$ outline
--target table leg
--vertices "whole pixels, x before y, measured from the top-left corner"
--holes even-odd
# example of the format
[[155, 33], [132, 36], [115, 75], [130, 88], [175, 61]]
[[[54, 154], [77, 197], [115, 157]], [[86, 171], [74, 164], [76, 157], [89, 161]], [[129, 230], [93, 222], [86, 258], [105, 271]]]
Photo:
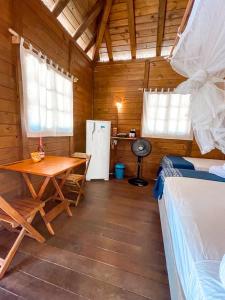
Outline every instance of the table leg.
[[43, 182], [37, 195], [37, 198], [35, 199], [39, 200], [41, 199], [49, 182], [51, 178], [50, 177], [46, 177]]
[[24, 179], [31, 194], [34, 200], [35, 199], [37, 198], [37, 194], [32, 184], [28, 175], [29, 174], [23, 173], [22, 174]]
[[55, 234], [51, 224], [50, 223], [46, 217], [46, 214], [43, 208], [40, 208], [40, 213], [43, 219], [50, 234], [53, 235]]
[[[59, 194], [59, 196], [61, 200], [61, 201], [66, 203], [66, 210], [69, 216], [72, 216], [72, 213], [69, 206], [69, 201], [66, 199], [65, 198], [63, 194], [60, 186], [61, 184], [60, 185], [58, 184], [56, 179], [53, 176], [52, 181], [56, 189], [57, 193], [56, 195]], [[65, 178], [67, 177], [65, 174]], [[63, 178], [62, 182], [64, 180]], [[62, 185], [63, 187], [63, 184]]]
[[56, 190], [56, 191], [53, 196], [48, 199], [53, 199], [57, 197], [59, 194], [59, 200], [61, 200], [61, 203], [56, 206], [47, 213], [45, 213], [44, 209], [41, 209], [40, 212], [43, 219], [50, 234], [54, 235], [54, 231], [50, 223], [57, 216], [62, 212], [66, 210], [69, 216], [73, 216], [69, 206], [69, 202], [64, 196], [62, 190], [62, 188], [66, 180], [66, 179], [73, 169], [71, 168], [66, 171], [66, 172], [59, 185], [55, 177], [46, 177], [43, 182], [38, 193], [35, 190], [28, 175], [24, 172], [23, 175], [24, 179], [33, 198], [40, 201], [48, 184], [51, 179], [52, 181], [54, 186]]
[[[47, 213], [45, 217], [47, 221], [47, 222], [51, 222], [54, 219], [62, 212], [65, 210], [66, 210], [69, 216], [72, 216], [72, 213], [69, 206], [69, 202], [64, 196], [62, 190], [61, 190], [64, 184], [67, 177], [72, 170], [72, 168], [68, 170], [67, 170], [64, 176], [59, 185], [55, 177], [52, 177], [51, 180], [56, 190], [55, 194], [51, 197], [48, 199], [58, 199], [62, 202], [61, 203], [57, 205], [51, 210]], [[59, 196], [59, 197], [56, 196], [60, 195]]]
[[[67, 178], [71, 172], [72, 171], [72, 167], [71, 169], [68, 169], [65, 174], [63, 178], [61, 180], [59, 185], [58, 183], [56, 184], [60, 187], [61, 191], [63, 186], [64, 185]], [[55, 197], [56, 198], [58, 194], [59, 194], [57, 190], [56, 191], [53, 197], [54, 198]]]
[[21, 174], [23, 175], [25, 181], [32, 196], [35, 200], [40, 201], [47, 186], [50, 180], [50, 177], [46, 177], [43, 182], [38, 193], [39, 194], [37, 194], [29, 177], [26, 173]]

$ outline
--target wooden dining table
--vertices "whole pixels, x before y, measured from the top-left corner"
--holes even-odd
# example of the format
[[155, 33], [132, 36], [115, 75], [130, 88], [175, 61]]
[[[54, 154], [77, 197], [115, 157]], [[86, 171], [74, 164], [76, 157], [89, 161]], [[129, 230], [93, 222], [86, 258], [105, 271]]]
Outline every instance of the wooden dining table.
[[[55, 156], [46, 156], [42, 161], [35, 163], [30, 159], [28, 159], [0, 166], [0, 169], [21, 173], [30, 192], [33, 199], [36, 200], [42, 200], [43, 195], [50, 181], [52, 182], [55, 189], [54, 193], [47, 199], [48, 201], [54, 199], [60, 200], [60, 203], [55, 206], [43, 216], [42, 216], [45, 222], [49, 232], [54, 236], [54, 231], [50, 222], [65, 210], [69, 216], [73, 216], [69, 206], [69, 201], [63, 196], [62, 188], [65, 182], [67, 177], [71, 172], [75, 168], [80, 166], [86, 163], [86, 160], [81, 158], [74, 158]], [[29, 175], [35, 175], [39, 176], [44, 177], [43, 182], [42, 182], [38, 191], [36, 191], [32, 182]], [[60, 176], [60, 181], [57, 181], [57, 176], [63, 174], [63, 176]]]

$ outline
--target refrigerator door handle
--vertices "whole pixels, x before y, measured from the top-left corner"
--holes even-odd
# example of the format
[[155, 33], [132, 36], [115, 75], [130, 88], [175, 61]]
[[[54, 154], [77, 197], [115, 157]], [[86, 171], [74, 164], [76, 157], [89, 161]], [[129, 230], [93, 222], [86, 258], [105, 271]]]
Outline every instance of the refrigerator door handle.
[[93, 126], [92, 135], [92, 140], [93, 142], [93, 138], [96, 128], [96, 124], [97, 123], [93, 122]]

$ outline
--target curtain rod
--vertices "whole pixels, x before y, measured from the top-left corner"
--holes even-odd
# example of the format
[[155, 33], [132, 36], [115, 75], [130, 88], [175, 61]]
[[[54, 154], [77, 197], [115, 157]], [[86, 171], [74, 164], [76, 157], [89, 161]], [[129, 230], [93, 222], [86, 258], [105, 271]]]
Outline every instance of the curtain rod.
[[195, 0], [189, 0], [184, 14], [176, 36], [174, 44], [167, 59], [170, 59], [172, 56], [174, 50], [180, 39], [181, 34], [182, 34], [185, 29], [186, 26], [192, 10], [194, 3]]
[[78, 78], [73, 76], [71, 73], [67, 72], [65, 72], [63, 68], [58, 66], [58, 64], [57, 64], [50, 59], [39, 50], [34, 47], [33, 46], [30, 41], [27, 40], [22, 37], [15, 31], [11, 28], [8, 29], [8, 30], [12, 36], [12, 43], [15, 44], [20, 44], [21, 38], [23, 38], [25, 44], [29, 45], [28, 46], [32, 45], [32, 51], [36, 54], [41, 53], [41, 57], [44, 58], [46, 58], [46, 61], [47, 63], [52, 65], [55, 69], [59, 71], [65, 75], [69, 76], [69, 77], [73, 78], [73, 81], [76, 82], [78, 81]]
[[174, 88], [147, 88], [149, 89], [145, 88], [139, 88], [138, 91], [147, 92], [162, 92], [160, 93], [166, 92], [164, 93], [171, 92], [172, 92], [176, 89]]

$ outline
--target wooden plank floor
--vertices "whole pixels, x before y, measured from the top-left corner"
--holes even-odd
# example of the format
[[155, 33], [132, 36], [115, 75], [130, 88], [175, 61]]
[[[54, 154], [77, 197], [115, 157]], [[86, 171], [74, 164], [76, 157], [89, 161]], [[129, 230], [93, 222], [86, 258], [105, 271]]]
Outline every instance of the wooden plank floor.
[[[0, 299], [65, 299], [128, 300], [142, 300], [146, 299], [163, 300], [170, 299], [158, 209], [156, 202], [151, 199], [151, 185], [144, 188], [138, 188], [130, 185], [125, 181], [110, 180], [109, 182], [91, 182], [87, 184], [85, 200], [81, 202], [79, 208], [72, 208], [74, 217], [70, 218], [65, 214], [60, 215], [53, 223], [56, 234], [54, 237], [49, 236], [41, 220], [36, 220], [36, 226], [47, 238], [47, 243], [41, 244], [27, 237], [23, 241], [21, 246], [7, 274], [0, 282]], [[8, 247], [15, 237], [15, 233], [4, 231], [0, 235], [1, 254], [5, 252], [4, 247]]]

